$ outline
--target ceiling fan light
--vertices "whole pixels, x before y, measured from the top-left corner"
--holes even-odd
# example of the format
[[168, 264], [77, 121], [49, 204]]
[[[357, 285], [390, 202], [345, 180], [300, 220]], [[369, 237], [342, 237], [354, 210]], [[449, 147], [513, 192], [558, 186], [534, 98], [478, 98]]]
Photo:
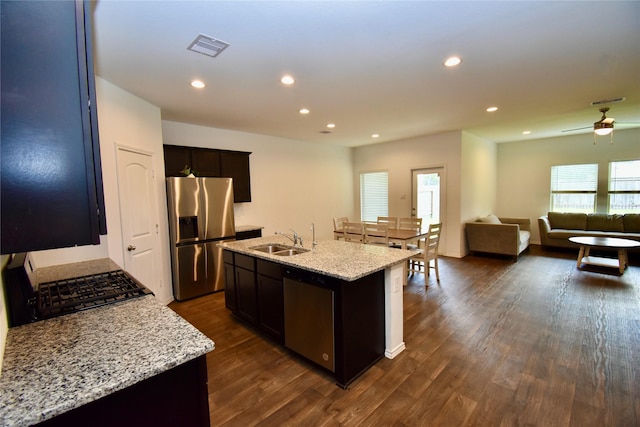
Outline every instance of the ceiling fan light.
[[613, 123], [606, 123], [601, 121], [599, 122], [595, 122], [594, 125], [594, 130], [595, 134], [602, 136], [604, 136], [610, 134], [613, 130]]
[[611, 128], [601, 128], [599, 129], [595, 129], [595, 133], [600, 136], [604, 136], [609, 134], [611, 133], [613, 129]]

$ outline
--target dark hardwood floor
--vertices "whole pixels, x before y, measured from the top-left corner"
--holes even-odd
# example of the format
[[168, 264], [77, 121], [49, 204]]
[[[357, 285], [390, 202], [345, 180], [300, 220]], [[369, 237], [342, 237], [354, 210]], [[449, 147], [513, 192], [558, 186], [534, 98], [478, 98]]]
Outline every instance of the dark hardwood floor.
[[515, 263], [508, 259], [485, 256], [440, 259], [440, 285], [432, 273], [425, 288], [423, 275], [415, 275], [404, 289], [404, 333], [407, 349], [393, 360], [382, 359], [344, 391], [333, 383], [331, 377], [233, 319], [225, 308], [223, 292], [180, 303], [173, 302], [170, 306], [214, 341], [217, 348], [207, 355], [211, 422], [213, 426], [285, 425], [316, 426], [362, 425], [367, 426], [467, 425], [480, 426], [515, 425], [550, 426], [640, 426], [640, 268], [636, 259], [623, 276], [575, 269], [576, 252], [548, 252], [534, 246]]

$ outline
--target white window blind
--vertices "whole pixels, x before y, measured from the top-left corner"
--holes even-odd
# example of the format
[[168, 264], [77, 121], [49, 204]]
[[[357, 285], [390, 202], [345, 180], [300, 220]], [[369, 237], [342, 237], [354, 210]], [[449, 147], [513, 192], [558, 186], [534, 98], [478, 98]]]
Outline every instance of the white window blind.
[[640, 213], [640, 160], [632, 160], [628, 161], [610, 162], [609, 167], [608, 212], [611, 214]]
[[551, 171], [551, 202], [550, 210], [554, 212], [578, 212], [591, 213], [596, 211], [596, 202], [598, 171], [598, 164], [580, 164], [578, 165], [568, 165], [552, 166]]
[[361, 221], [377, 221], [377, 216], [388, 216], [388, 172], [373, 172], [369, 173], [360, 173], [360, 193]]

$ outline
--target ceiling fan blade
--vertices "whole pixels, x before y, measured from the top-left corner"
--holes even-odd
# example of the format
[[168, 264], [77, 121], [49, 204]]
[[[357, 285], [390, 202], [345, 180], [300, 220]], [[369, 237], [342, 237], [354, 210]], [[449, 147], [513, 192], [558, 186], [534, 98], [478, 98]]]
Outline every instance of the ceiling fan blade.
[[585, 126], [587, 127], [576, 128], [574, 129], [562, 130], [562, 132], [568, 132], [580, 130], [593, 128], [593, 126]]

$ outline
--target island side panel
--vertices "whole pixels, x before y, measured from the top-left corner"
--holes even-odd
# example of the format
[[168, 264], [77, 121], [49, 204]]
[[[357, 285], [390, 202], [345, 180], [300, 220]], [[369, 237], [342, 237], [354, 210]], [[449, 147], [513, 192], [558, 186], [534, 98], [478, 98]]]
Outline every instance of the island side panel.
[[390, 359], [394, 358], [406, 348], [403, 338], [403, 285], [405, 277], [405, 271], [404, 264], [400, 263], [389, 268], [385, 269], [385, 282], [384, 286], [385, 298], [385, 356]]
[[356, 281], [350, 282], [343, 281], [336, 295], [335, 311], [336, 379], [339, 385], [345, 387], [383, 357], [385, 349], [385, 316], [384, 271], [379, 271]]

